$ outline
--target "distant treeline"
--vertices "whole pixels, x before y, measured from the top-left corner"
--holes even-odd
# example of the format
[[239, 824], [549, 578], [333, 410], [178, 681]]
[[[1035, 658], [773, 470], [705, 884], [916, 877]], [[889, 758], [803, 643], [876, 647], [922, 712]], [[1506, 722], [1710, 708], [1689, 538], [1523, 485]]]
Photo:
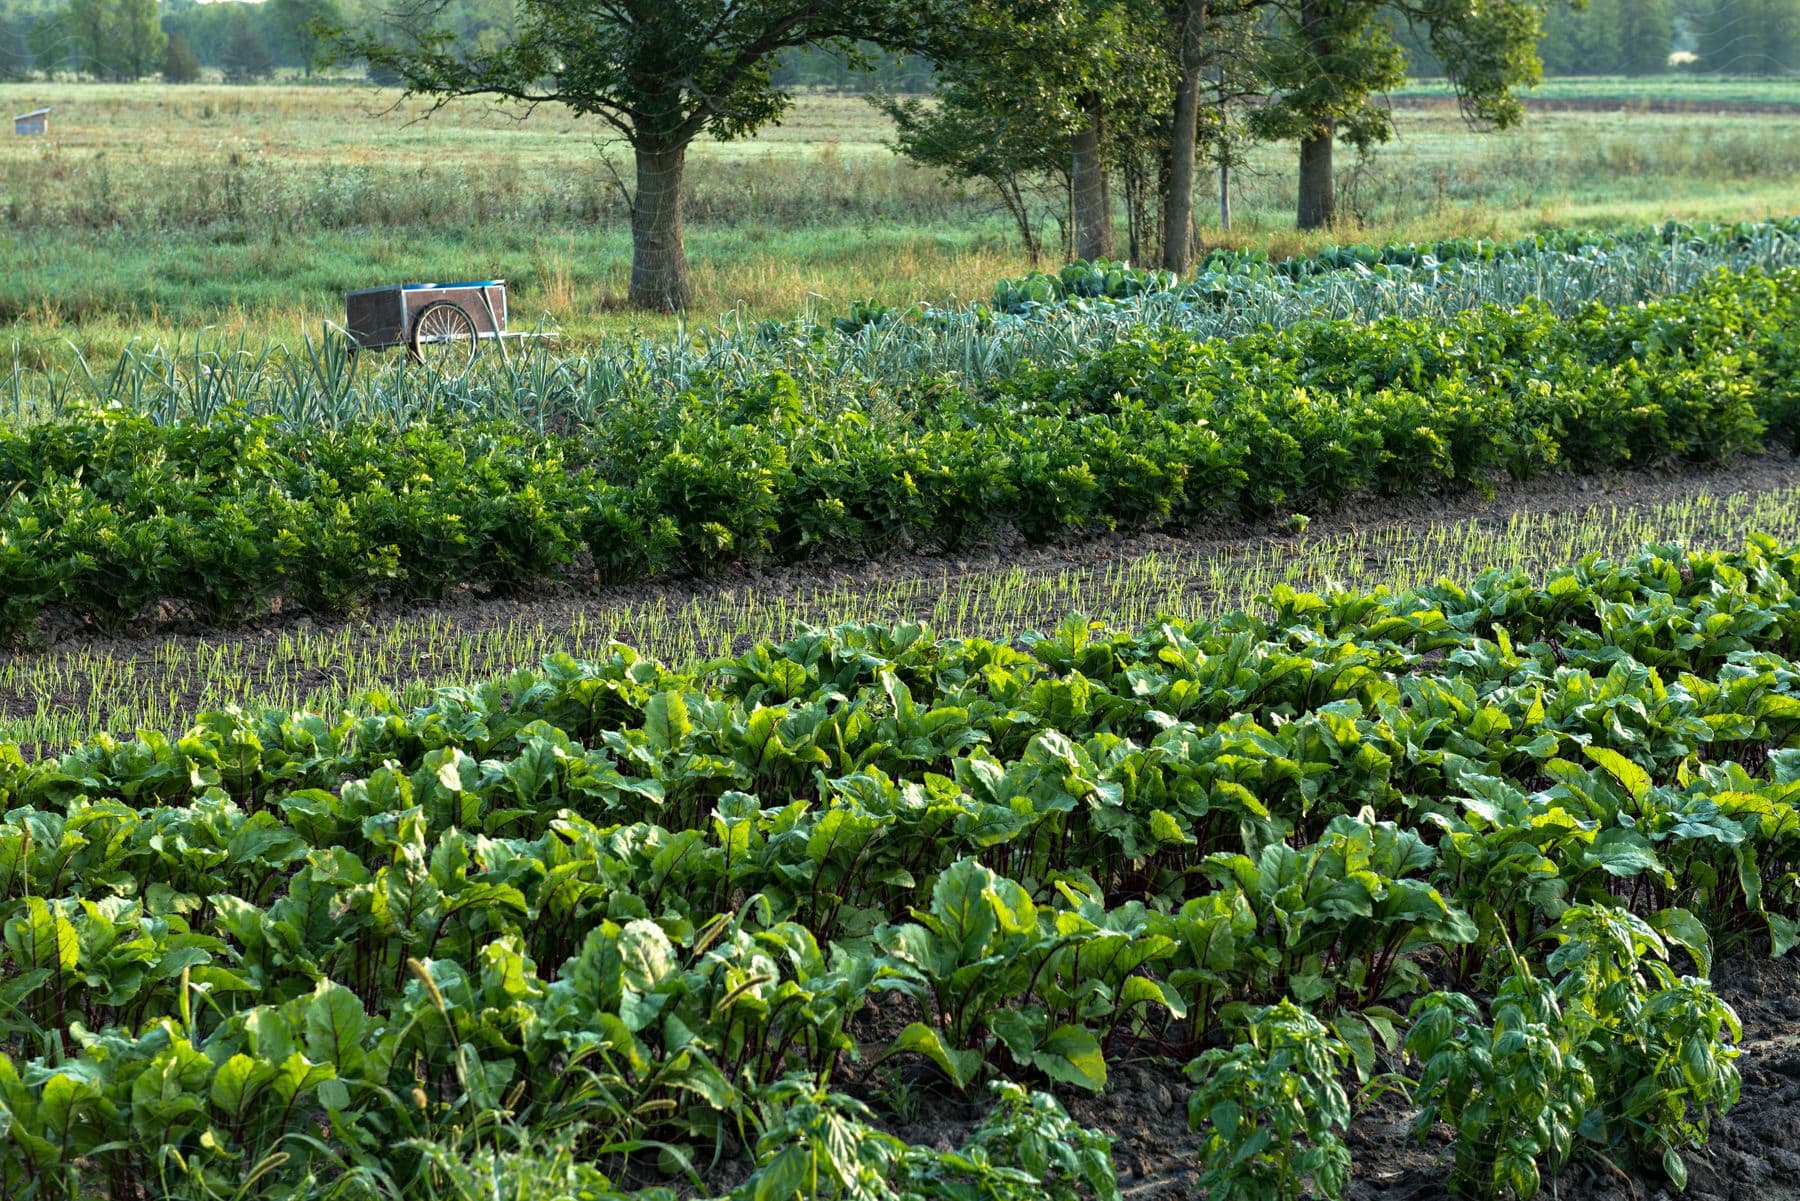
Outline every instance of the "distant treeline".
[[[55, 73], [124, 80], [158, 74], [177, 82], [195, 79], [208, 67], [230, 80], [249, 81], [268, 77], [278, 69], [310, 73], [322, 65], [322, 46], [313, 29], [321, 23], [375, 32], [392, 23], [389, 0], [262, 0], [256, 3], [159, 0], [0, 0], [0, 79]], [[1714, 74], [1755, 75], [1800, 73], [1800, 0], [1591, 0], [1580, 12], [1557, 7], [1547, 17], [1540, 52], [1547, 75], [1652, 75], [1682, 67]], [[901, 55], [876, 54], [873, 71], [858, 70], [841, 53], [811, 46], [782, 56], [775, 79], [783, 87], [912, 93], [930, 91], [932, 72], [928, 63]], [[463, 45], [499, 44], [512, 35], [513, 5], [501, 0], [450, 0], [446, 17]], [[1416, 75], [1438, 74], [1437, 63], [1423, 35], [1400, 30]]]
[[[1578, 12], [1558, 4], [1547, 15], [1539, 51], [1545, 75], [1654, 75], [1679, 68], [1726, 75], [1775, 75], [1800, 73], [1800, 0], [1591, 0]], [[1436, 62], [1422, 38], [1402, 32], [1416, 75], [1436, 74]]]
[[[230, 81], [265, 79], [278, 70], [310, 74], [326, 66], [325, 48], [315, 30], [325, 24], [373, 34], [392, 24], [392, 0], [260, 0], [256, 2], [175, 0], [0, 0], [0, 80], [57, 74], [121, 80], [160, 74], [174, 82], [194, 81], [209, 67]], [[931, 90], [932, 68], [923, 60], [876, 51], [871, 54], [873, 69], [858, 69], [845, 54], [809, 46], [785, 54], [775, 72], [780, 87], [917, 93]], [[460, 45], [498, 45], [513, 35], [511, 0], [451, 0], [438, 21], [456, 30]]]

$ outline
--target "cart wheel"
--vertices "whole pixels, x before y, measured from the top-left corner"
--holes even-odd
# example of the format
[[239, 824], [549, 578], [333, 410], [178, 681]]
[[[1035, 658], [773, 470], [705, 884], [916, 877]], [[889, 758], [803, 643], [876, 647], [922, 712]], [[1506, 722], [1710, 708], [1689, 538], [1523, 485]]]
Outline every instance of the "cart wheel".
[[412, 324], [409, 342], [409, 355], [413, 360], [450, 373], [460, 373], [467, 370], [474, 360], [479, 344], [477, 328], [473, 319], [462, 307], [450, 301], [438, 301], [428, 305], [417, 314]]

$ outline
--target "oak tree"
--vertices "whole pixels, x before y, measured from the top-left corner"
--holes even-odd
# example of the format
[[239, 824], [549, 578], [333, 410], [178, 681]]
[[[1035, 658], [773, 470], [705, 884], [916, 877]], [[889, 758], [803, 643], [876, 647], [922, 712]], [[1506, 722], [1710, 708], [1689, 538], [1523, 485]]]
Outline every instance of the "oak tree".
[[1113, 180], [1144, 116], [1156, 117], [1166, 109], [1164, 60], [1154, 25], [1145, 20], [1151, 6], [1139, 0], [991, 0], [967, 6], [961, 42], [938, 60], [932, 103], [912, 98], [877, 98], [896, 126], [895, 148], [912, 159], [964, 178], [989, 180], [1014, 218], [1035, 261], [1041, 240], [1031, 229], [1030, 181], [1049, 180], [1064, 184], [1075, 256], [1088, 260], [1114, 255]]
[[532, 105], [554, 102], [604, 122], [632, 148], [636, 173], [629, 208], [633, 246], [629, 300], [640, 308], [675, 310], [687, 304], [689, 287], [682, 228], [682, 187], [688, 149], [703, 133], [722, 140], [744, 136], [781, 117], [792, 97], [773, 82], [772, 70], [781, 51], [802, 46], [830, 44], [857, 61], [860, 44], [915, 50], [954, 43], [958, 6], [951, 0], [519, 0], [518, 37], [498, 48], [469, 48], [432, 23], [430, 8], [419, 10], [405, 24], [413, 31], [404, 42], [339, 36], [340, 47], [397, 77], [408, 93], [433, 96], [441, 103], [461, 96], [491, 96]]
[[[1384, 142], [1392, 136], [1391, 113], [1375, 99], [1406, 80], [1408, 57], [1394, 35], [1394, 21], [1402, 21], [1423, 32], [1425, 42], [1455, 88], [1466, 118], [1490, 128], [1508, 128], [1523, 116], [1516, 90], [1539, 81], [1542, 69], [1537, 50], [1546, 11], [1561, 0], [1263, 0], [1271, 14], [1274, 34], [1265, 61], [1272, 99], [1255, 118], [1263, 136], [1300, 143], [1297, 221], [1303, 230], [1329, 225], [1337, 218], [1332, 146], [1340, 139], [1360, 149]], [[1580, 8], [1586, 0], [1567, 0]]]

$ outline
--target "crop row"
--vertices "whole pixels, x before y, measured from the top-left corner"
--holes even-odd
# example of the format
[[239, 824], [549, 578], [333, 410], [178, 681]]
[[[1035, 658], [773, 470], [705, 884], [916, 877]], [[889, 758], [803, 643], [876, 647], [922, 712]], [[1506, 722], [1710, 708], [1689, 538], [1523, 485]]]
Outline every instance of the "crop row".
[[[865, 1126], [848, 1097], [869, 1057], [920, 1064], [952, 1091], [997, 1082], [1099, 1090], [1122, 1055], [1190, 1062], [1202, 1169], [1212, 1195], [1339, 1196], [1347, 1167], [1345, 1082], [1400, 1072], [1431, 1123], [1452, 1123], [1460, 1185], [1477, 1196], [1532, 1196], [1542, 1173], [1584, 1154], [1681, 1175], [1711, 1116], [1736, 1099], [1735, 1018], [1704, 981], [1715, 943], [1787, 951], [1800, 912], [1800, 553], [1759, 539], [1737, 555], [1650, 552], [1625, 565], [1589, 560], [1543, 582], [1501, 573], [1406, 594], [1272, 595], [1272, 614], [1115, 633], [1077, 620], [1017, 647], [878, 626], [816, 631], [681, 673], [617, 648], [602, 662], [564, 660], [403, 713], [378, 697], [345, 716], [212, 713], [183, 738], [107, 739], [38, 765], [0, 751], [0, 1137], [7, 1195], [130, 1194], [135, 1180], [183, 1197], [342, 1184], [351, 1165], [378, 1158], [397, 1179], [435, 1170], [426, 1153], [490, 1111], [530, 1129], [575, 1131], [608, 1179], [637, 1182], [724, 1155], [752, 1161], [744, 1196], [865, 1195], [793, 1183], [796, 1123], [837, 1120], [833, 1171], [906, 1154]], [[1016, 1090], [994, 1120], [1051, 1124], [1067, 1178], [1107, 1195], [1103, 1145]], [[935, 1179], [955, 1166], [934, 1158], [905, 1169]]]
[[[1395, 268], [1433, 272], [1451, 264], [1485, 264], [1554, 255], [1576, 258], [1656, 246], [1680, 246], [1696, 253], [1725, 248], [1742, 251], [1771, 235], [1800, 236], [1800, 217], [1723, 225], [1673, 223], [1616, 233], [1570, 229], [1550, 231], [1506, 242], [1464, 237], [1427, 243], [1362, 244], [1327, 247], [1313, 254], [1272, 261], [1266, 251], [1217, 249], [1199, 262], [1192, 279], [1183, 280], [1170, 272], [1102, 260], [1073, 262], [1054, 272], [1037, 272], [996, 284], [993, 307], [1009, 313], [1041, 314], [1046, 306], [1073, 301], [1116, 300], [1165, 294], [1192, 303], [1227, 300], [1234, 284], [1253, 278], [1307, 279], [1338, 272], [1391, 274]], [[835, 321], [839, 329], [850, 330], [898, 315], [865, 307]]]
[[754, 321], [735, 314], [710, 325], [569, 354], [544, 341], [487, 354], [465, 376], [446, 376], [365, 355], [352, 360], [335, 334], [297, 348], [198, 339], [187, 348], [131, 346], [111, 365], [20, 367], [0, 377], [0, 406], [20, 420], [55, 419], [81, 403], [121, 407], [166, 421], [220, 417], [239, 407], [303, 430], [371, 421], [399, 427], [423, 420], [510, 419], [544, 430], [609, 421], [617, 410], [647, 401], [666, 405], [686, 393], [755, 388], [777, 370], [790, 375], [823, 421], [844, 398], [875, 398], [873, 408], [931, 406], [936, 395], [916, 382], [943, 379], [969, 389], [984, 389], [1024, 369], [1077, 362], [1148, 326], [1196, 337], [1225, 337], [1319, 320], [1367, 321], [1382, 316], [1442, 320], [1472, 308], [1537, 301], [1566, 316], [1595, 301], [1617, 307], [1689, 290], [1714, 271], [1800, 267], [1800, 240], [1786, 222], [1766, 222], [1665, 240], [1658, 229], [1607, 240], [1581, 237], [1575, 251], [1553, 248], [1425, 265], [1333, 270], [1294, 278], [1251, 266], [1211, 272], [1171, 290], [1150, 289], [1122, 300], [1056, 303], [1013, 315], [985, 304], [930, 307], [910, 316], [862, 303], [834, 320]]
[[474, 627], [452, 612], [386, 613], [380, 623], [287, 624], [278, 630], [192, 639], [174, 635], [115, 644], [66, 638], [39, 652], [0, 657], [0, 742], [19, 741], [31, 757], [57, 754], [104, 731], [185, 728], [199, 712], [254, 696], [260, 705], [335, 710], [373, 688], [388, 691], [408, 707], [425, 703], [436, 685], [493, 677], [560, 651], [586, 658], [618, 639], [666, 661], [689, 663], [740, 652], [760, 640], [785, 638], [801, 621], [826, 627], [849, 621], [924, 620], [943, 635], [1005, 637], [1079, 610], [1115, 625], [1134, 627], [1169, 613], [1221, 612], [1252, 605], [1275, 586], [1412, 587], [1442, 578], [1466, 578], [1493, 565], [1542, 571], [1590, 553], [1628, 554], [1653, 539], [1711, 551], [1741, 545], [1744, 530], [1762, 529], [1785, 541], [1800, 540], [1800, 488], [1718, 493], [1704, 488], [1661, 504], [1621, 509], [1605, 502], [1563, 511], [1516, 512], [1501, 525], [1472, 518], [1433, 525], [1389, 525], [1197, 550], [1187, 554], [1149, 553], [1104, 567], [990, 568], [948, 577], [909, 573], [889, 579], [825, 578], [799, 590], [742, 582], [728, 589], [651, 589], [646, 595], [597, 597], [552, 604], [532, 618]]
[[208, 621], [230, 622], [263, 612], [272, 598], [327, 614], [354, 610], [381, 593], [434, 597], [460, 584], [512, 591], [571, 567], [614, 581], [678, 570], [711, 573], [744, 563], [963, 545], [1007, 524], [1029, 537], [1329, 510], [1356, 493], [1486, 488], [1497, 473], [1522, 478], [1557, 469], [1587, 472], [1673, 460], [1715, 460], [1800, 438], [1800, 273], [1717, 275], [1686, 295], [1561, 319], [1540, 306], [1474, 311], [1443, 322], [1317, 323], [1226, 342], [1149, 332], [1071, 368], [1024, 373], [987, 397], [941, 387], [934, 406], [903, 417], [848, 397], [830, 422], [808, 409], [791, 380], [777, 373], [748, 388], [689, 395], [682, 403], [621, 406], [605, 425], [543, 438], [493, 423], [292, 432], [263, 419], [165, 425], [112, 409], [0, 435], [0, 637], [28, 633], [46, 609], [114, 626], [173, 599]]

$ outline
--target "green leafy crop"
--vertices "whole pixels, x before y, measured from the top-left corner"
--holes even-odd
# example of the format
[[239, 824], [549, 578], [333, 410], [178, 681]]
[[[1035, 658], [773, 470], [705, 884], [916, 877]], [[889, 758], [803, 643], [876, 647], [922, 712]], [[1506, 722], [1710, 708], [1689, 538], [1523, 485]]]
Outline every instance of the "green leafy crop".
[[[1077, 619], [1013, 643], [936, 638], [918, 625], [815, 629], [683, 672], [617, 647], [592, 663], [563, 658], [405, 710], [378, 694], [344, 714], [215, 711], [179, 736], [100, 737], [51, 760], [0, 747], [0, 1196], [42, 1199], [465, 1195], [473, 1174], [532, 1164], [591, 1193], [743, 1186], [753, 1196], [1110, 1197], [1106, 1146], [1047, 1098], [1116, 1089], [1122, 1064], [1194, 1064], [1200, 1169], [1232, 1195], [1339, 1195], [1346, 1174], [1351, 1080], [1412, 1088], [1424, 1122], [1456, 1131], [1446, 1166], [1471, 1195], [1525, 1197], [1584, 1156], [1681, 1180], [1688, 1156], [1737, 1097], [1736, 1018], [1706, 982], [1715, 945], [1741, 955], [1788, 952], [1800, 903], [1800, 550], [1756, 538], [1731, 555], [1652, 548], [1623, 563], [1590, 558], [1539, 580], [1502, 572], [1407, 593], [1271, 595], [1262, 611], [1118, 632]], [[969, 1106], [971, 1133], [951, 1149], [911, 1147], [872, 1126], [864, 1101], [900, 1087], [922, 1105]]]
[[[1490, 489], [1494, 478], [1726, 458], [1795, 439], [1793, 364], [1800, 355], [1800, 272], [1752, 267], [1697, 276], [1683, 289], [1635, 303], [1477, 305], [1431, 316], [1299, 321], [1224, 341], [1169, 323], [1135, 324], [1098, 344], [974, 387], [931, 376], [875, 387], [829, 371], [806, 388], [782, 365], [732, 378], [695, 369], [671, 393], [612, 400], [594, 420], [547, 429], [502, 420], [349, 421], [330, 429], [251, 416], [241, 403], [162, 422], [129, 403], [68, 405], [51, 420], [0, 433], [0, 636], [28, 640], [48, 613], [112, 629], [172, 606], [212, 625], [255, 619], [275, 605], [351, 614], [382, 598], [439, 598], [463, 586], [506, 595], [548, 579], [624, 581], [681, 569], [706, 576], [762, 563], [964, 545], [1007, 529], [1038, 541], [1078, 532], [1325, 513], [1358, 494]], [[558, 378], [529, 381], [535, 390], [567, 391]]]
[[1201, 1182], [1208, 1195], [1271, 1201], [1307, 1196], [1340, 1198], [1348, 1182], [1351, 1158], [1341, 1136], [1351, 1117], [1350, 1103], [1340, 1081], [1351, 1051], [1318, 1020], [1289, 1001], [1246, 1014], [1243, 1041], [1233, 1047], [1212, 1049], [1188, 1066], [1199, 1083], [1189, 1102], [1189, 1122], [1206, 1133], [1201, 1152]]

